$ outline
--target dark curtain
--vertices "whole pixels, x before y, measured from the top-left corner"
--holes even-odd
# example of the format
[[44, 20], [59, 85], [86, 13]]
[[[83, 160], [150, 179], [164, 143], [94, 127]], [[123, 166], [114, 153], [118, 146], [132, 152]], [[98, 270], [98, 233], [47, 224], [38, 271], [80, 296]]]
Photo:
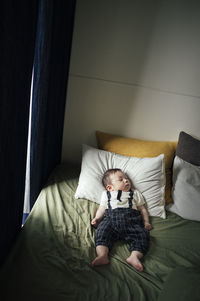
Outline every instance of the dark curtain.
[[75, 0], [2, 0], [0, 6], [0, 225], [1, 229], [0, 248], [0, 266], [4, 261], [21, 228], [23, 209], [25, 185], [26, 163], [29, 117], [30, 95], [33, 64], [34, 69], [31, 140], [30, 198], [32, 207], [40, 191], [54, 167], [60, 163], [62, 142], [63, 125], [69, 64], [75, 6]]
[[21, 223], [23, 211], [24, 191], [26, 160], [29, 110], [31, 79], [34, 54], [36, 26], [37, 22], [37, 14], [38, 0], [33, 0], [29, 1], [25, 0], [2, 0], [0, 4], [0, 228], [1, 232], [0, 239], [0, 264], [2, 264], [12, 245], [21, 227]]
[[61, 154], [64, 116], [65, 108], [67, 84], [69, 65], [73, 26], [75, 6], [75, 0], [40, 0], [36, 46], [34, 66], [34, 79], [33, 83], [32, 112], [31, 138], [30, 159], [30, 207], [32, 207], [41, 189], [46, 182], [49, 175], [61, 159]]

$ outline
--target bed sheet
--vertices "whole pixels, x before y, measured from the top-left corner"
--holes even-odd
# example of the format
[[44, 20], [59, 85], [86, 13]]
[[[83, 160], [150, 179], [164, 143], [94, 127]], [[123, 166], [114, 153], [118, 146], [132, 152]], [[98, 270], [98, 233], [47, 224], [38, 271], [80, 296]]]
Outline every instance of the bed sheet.
[[[166, 220], [155, 217], [150, 218], [153, 228], [150, 233], [150, 244], [149, 251], [143, 259], [144, 271], [138, 272], [126, 263], [126, 259], [129, 255], [129, 246], [122, 242], [116, 242], [110, 254], [110, 265], [98, 267], [92, 267], [91, 262], [95, 255], [95, 247], [94, 243], [95, 229], [91, 227], [90, 222], [94, 215], [98, 205], [85, 199], [74, 199], [74, 193], [78, 183], [79, 169], [65, 164], [58, 166], [41, 192], [5, 264], [0, 272], [1, 300], [35, 300], [62, 301], [66, 300], [87, 301], [100, 300], [152, 301], [157, 300], [166, 288], [165, 284], [171, 275], [179, 269], [195, 269], [195, 273], [200, 272], [200, 223], [183, 219], [176, 214], [168, 212]], [[196, 287], [192, 281], [187, 285]], [[173, 282], [173, 290], [176, 282], [176, 278]], [[180, 289], [180, 277], [178, 283]]]

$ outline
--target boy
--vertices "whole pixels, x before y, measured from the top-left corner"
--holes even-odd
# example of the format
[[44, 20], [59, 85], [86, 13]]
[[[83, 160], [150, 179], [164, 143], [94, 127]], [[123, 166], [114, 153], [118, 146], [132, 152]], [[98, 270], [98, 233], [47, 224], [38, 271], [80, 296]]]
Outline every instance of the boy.
[[92, 262], [93, 266], [108, 264], [109, 262], [108, 254], [112, 247], [113, 242], [120, 239], [129, 242], [131, 254], [126, 260], [128, 264], [129, 264], [139, 271], [143, 271], [143, 266], [140, 260], [147, 250], [149, 242], [149, 231], [147, 231], [152, 229], [149, 219], [148, 213], [144, 204], [145, 204], [144, 198], [140, 192], [136, 190], [131, 191], [131, 180], [119, 169], [109, 169], [104, 174], [102, 180], [103, 184], [106, 189], [102, 194], [100, 205], [95, 216], [91, 222], [92, 226], [97, 227], [96, 236], [95, 240], [97, 257]]

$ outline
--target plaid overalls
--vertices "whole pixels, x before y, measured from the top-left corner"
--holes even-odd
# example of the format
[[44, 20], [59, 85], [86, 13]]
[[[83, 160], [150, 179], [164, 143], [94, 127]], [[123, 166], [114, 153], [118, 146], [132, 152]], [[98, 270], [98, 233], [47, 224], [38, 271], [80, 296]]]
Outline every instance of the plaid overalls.
[[[108, 201], [108, 209], [106, 209], [104, 216], [97, 228], [95, 242], [96, 246], [101, 245], [105, 245], [111, 250], [113, 243], [118, 240], [122, 240], [127, 242], [130, 246], [130, 252], [135, 250], [139, 251], [144, 254], [146, 253], [148, 248], [149, 242], [149, 231], [144, 228], [143, 220], [140, 211], [132, 208], [133, 192], [130, 190], [128, 201], [129, 203], [129, 208], [119, 208], [111, 209], [110, 202], [111, 196], [109, 191], [107, 191]], [[121, 192], [119, 189], [117, 198], [119, 201]]]

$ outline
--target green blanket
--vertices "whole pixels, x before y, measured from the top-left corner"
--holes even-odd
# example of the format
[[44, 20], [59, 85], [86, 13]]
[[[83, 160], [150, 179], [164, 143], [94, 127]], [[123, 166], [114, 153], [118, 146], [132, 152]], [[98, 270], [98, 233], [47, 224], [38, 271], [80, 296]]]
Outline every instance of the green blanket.
[[[126, 263], [126, 259], [129, 255], [129, 246], [122, 242], [116, 242], [110, 254], [110, 265], [92, 268], [91, 262], [95, 256], [95, 247], [94, 243], [95, 229], [91, 227], [90, 222], [94, 215], [98, 205], [85, 199], [75, 199], [74, 194], [78, 182], [79, 170], [65, 165], [60, 165], [53, 173], [48, 183], [41, 192], [5, 264], [0, 272], [0, 300], [54, 301], [74, 300], [79, 301], [107, 301], [124, 300], [129, 301], [162, 300], [168, 293], [170, 301], [177, 300], [172, 297], [180, 288], [181, 278], [186, 291], [197, 290], [196, 288], [199, 283], [198, 277], [188, 277], [186, 287], [184, 279], [185, 272], [195, 270], [195, 276], [200, 274], [200, 223], [183, 219], [172, 213], [167, 213], [167, 219], [152, 217], [151, 221], [153, 228], [150, 233], [150, 249], [143, 259], [144, 271], [138, 272]], [[175, 278], [170, 287], [170, 279], [176, 274], [177, 268], [179, 272]]]

